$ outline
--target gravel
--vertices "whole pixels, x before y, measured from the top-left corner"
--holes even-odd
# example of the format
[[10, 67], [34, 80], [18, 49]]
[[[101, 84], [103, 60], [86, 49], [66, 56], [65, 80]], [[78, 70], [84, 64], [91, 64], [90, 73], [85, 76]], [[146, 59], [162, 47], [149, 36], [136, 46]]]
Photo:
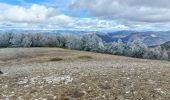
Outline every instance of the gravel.
[[[4, 73], [0, 75], [0, 100], [4, 100], [6, 99], [13, 100], [17, 99], [24, 100], [36, 100], [34, 99], [43, 100], [90, 100], [88, 99], [95, 100], [170, 100], [170, 62], [166, 61], [155, 60], [137, 59], [133, 58], [110, 55], [106, 54], [102, 54], [87, 52], [73, 50], [69, 50], [57, 48], [8, 48], [4, 49], [0, 49], [0, 69]], [[50, 61], [51, 58], [57, 58], [55, 57], [64, 59], [60, 61]], [[79, 56], [91, 56], [90, 59], [80, 59]]]

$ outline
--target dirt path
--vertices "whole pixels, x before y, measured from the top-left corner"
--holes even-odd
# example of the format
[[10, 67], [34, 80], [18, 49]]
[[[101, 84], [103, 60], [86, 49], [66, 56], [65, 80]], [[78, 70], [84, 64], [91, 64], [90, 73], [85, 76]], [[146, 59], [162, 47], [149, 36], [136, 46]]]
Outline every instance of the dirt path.
[[[91, 100], [89, 99], [96, 100], [170, 100], [170, 62], [166, 61], [152, 60], [136, 59], [132, 58], [109, 55], [78, 51], [53, 48], [9, 48], [5, 49], [0, 49], [0, 68], [4, 74], [0, 74], [0, 100], [5, 100], [3, 99], [12, 100], [36, 100], [34, 99], [43, 100]], [[56, 60], [56, 59], [60, 58], [60, 60]], [[54, 58], [56, 61], [52, 61]]]

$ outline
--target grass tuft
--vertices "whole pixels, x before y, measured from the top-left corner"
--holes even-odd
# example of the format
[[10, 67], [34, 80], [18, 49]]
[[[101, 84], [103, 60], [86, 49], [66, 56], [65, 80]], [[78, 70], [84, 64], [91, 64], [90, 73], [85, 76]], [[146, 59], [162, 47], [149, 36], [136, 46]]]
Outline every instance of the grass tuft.
[[88, 55], [81, 55], [83, 56], [78, 56], [79, 59], [92, 59], [92, 57]]
[[60, 58], [56, 57], [57, 58], [51, 58], [50, 61], [62, 61], [64, 59]]

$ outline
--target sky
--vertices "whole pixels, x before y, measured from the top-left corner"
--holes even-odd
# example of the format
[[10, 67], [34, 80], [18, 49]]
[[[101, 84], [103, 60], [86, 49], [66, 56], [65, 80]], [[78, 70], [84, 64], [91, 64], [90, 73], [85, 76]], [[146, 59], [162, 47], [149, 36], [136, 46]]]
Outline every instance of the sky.
[[56, 30], [65, 29], [86, 30], [156, 30], [161, 31], [170, 29], [170, 5], [169, 0], [0, 0], [0, 29], [27, 29], [34, 30], [38, 29], [45, 30]]

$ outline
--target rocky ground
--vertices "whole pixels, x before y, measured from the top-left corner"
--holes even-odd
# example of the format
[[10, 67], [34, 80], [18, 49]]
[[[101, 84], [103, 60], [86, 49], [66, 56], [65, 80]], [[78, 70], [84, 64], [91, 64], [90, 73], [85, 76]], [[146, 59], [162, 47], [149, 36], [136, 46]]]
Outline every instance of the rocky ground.
[[170, 62], [168, 61], [137, 59], [133, 58], [116, 56], [112, 55], [104, 54], [93, 53], [80, 51], [70, 50], [55, 48], [7, 48], [5, 49], [0, 49], [0, 68], [3, 73], [4, 74], [0, 74], [0, 100], [170, 100]]

